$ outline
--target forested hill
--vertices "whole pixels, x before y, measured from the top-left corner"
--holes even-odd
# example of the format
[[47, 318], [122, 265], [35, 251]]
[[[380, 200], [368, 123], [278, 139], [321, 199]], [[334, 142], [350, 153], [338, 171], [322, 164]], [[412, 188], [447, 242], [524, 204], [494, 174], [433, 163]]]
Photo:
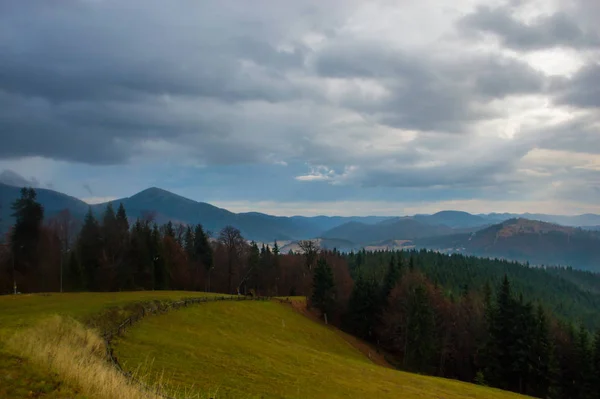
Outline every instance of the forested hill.
[[446, 251], [455, 250], [475, 255], [489, 257], [497, 257], [526, 262], [536, 265], [567, 265], [582, 269], [600, 271], [600, 232], [587, 230], [520, 218], [516, 218], [489, 227], [471, 234], [459, 234], [440, 237], [430, 237], [414, 241], [419, 247], [441, 249]]

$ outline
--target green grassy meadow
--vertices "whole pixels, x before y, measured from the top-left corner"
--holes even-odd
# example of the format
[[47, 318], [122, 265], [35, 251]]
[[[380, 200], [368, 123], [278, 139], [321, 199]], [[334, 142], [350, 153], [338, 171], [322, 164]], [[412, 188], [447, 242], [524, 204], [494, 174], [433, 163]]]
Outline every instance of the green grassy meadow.
[[201, 297], [213, 294], [190, 292], [161, 291], [147, 292], [95, 293], [36, 294], [0, 296], [0, 398], [84, 398], [78, 387], [64, 382], [63, 378], [53, 371], [28, 359], [13, 353], [5, 344], [9, 338], [45, 319], [57, 314], [74, 318], [83, 322], [91, 319], [109, 308], [123, 306], [134, 302], [154, 300], [174, 300], [186, 297]]
[[405, 373], [376, 365], [347, 342], [335, 330], [314, 322], [295, 311], [288, 305], [271, 302], [214, 302], [147, 318], [132, 328], [126, 335], [115, 342], [115, 352], [124, 368], [132, 371], [139, 370], [150, 379], [162, 379], [169, 388], [179, 392], [213, 394], [219, 398], [361, 398], [369, 397], [386, 398], [481, 398], [498, 399], [523, 398], [520, 395], [456, 381]]

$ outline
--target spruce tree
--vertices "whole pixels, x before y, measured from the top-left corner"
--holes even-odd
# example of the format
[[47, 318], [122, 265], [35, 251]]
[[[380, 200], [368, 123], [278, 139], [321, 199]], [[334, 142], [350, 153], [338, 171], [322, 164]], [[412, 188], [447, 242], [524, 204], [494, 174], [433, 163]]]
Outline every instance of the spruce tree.
[[99, 289], [97, 275], [100, 264], [99, 260], [101, 256], [102, 248], [100, 227], [90, 207], [84, 219], [83, 225], [79, 235], [77, 249], [79, 254], [80, 266], [82, 270], [84, 285], [87, 290], [93, 291]]
[[531, 390], [527, 393], [537, 397], [544, 398], [548, 396], [552, 380], [553, 348], [550, 337], [548, 321], [542, 305], [538, 303], [535, 316], [535, 321], [532, 344], [532, 356], [531, 363], [532, 367], [530, 379], [530, 384]]
[[256, 242], [252, 241], [250, 245], [250, 250], [248, 258], [248, 262], [249, 272], [252, 277], [250, 282], [250, 286], [254, 288], [255, 294], [257, 294], [258, 290], [259, 270], [261, 262], [261, 257], [264, 256], [265, 250], [264, 244], [263, 244], [261, 253]]
[[591, 346], [590, 348], [589, 334], [583, 325], [581, 325], [577, 334], [576, 344], [577, 368], [579, 373], [575, 382], [575, 385], [578, 391], [578, 398], [585, 399], [592, 399], [592, 388], [594, 381], [599, 376], [594, 376], [593, 371], [593, 354]]
[[435, 326], [434, 314], [424, 285], [418, 285], [410, 295], [408, 305], [408, 311], [406, 333], [406, 349], [404, 362], [406, 367], [412, 370], [419, 372], [431, 373], [433, 369], [431, 366], [434, 352]]
[[334, 309], [335, 299], [335, 284], [332, 270], [324, 258], [320, 258], [317, 262], [317, 266], [314, 270], [311, 300], [311, 305], [318, 309], [324, 314], [331, 315]]
[[348, 311], [344, 318], [344, 328], [362, 339], [372, 340], [376, 321], [379, 314], [378, 289], [376, 284], [372, 278], [365, 278], [363, 273], [359, 270], [357, 279], [355, 282], [348, 304]]
[[380, 309], [384, 308], [387, 302], [387, 298], [392, 290], [398, 282], [400, 278], [400, 270], [393, 254], [390, 259], [388, 267], [383, 283], [380, 296]]
[[37, 192], [32, 188], [22, 188], [20, 192], [21, 196], [14, 201], [11, 208], [13, 212], [11, 216], [15, 218], [15, 223], [11, 232], [10, 239], [11, 248], [14, 259], [15, 270], [19, 271], [24, 274], [34, 270], [37, 265], [37, 251], [41, 233], [41, 226], [44, 216], [44, 209], [41, 204], [37, 201]]
[[595, 398], [600, 398], [600, 377], [599, 379], [600, 373], [600, 329], [598, 329], [594, 335], [593, 348], [592, 347], [593, 353], [593, 363], [592, 367], [593, 375], [596, 376], [593, 381], [593, 389], [596, 393]]
[[128, 258], [129, 252], [130, 238], [129, 223], [125, 209], [122, 203], [120, 203], [116, 216], [117, 245], [117, 274], [119, 282], [119, 287], [122, 289], [129, 289], [133, 288], [133, 270], [131, 262]]
[[507, 276], [505, 275], [497, 294], [496, 302], [489, 325], [490, 330], [489, 333], [488, 345], [486, 349], [486, 365], [485, 376], [486, 380], [494, 386], [504, 389], [514, 389], [519, 384], [515, 382], [515, 373], [514, 369], [515, 359], [515, 354], [512, 350], [516, 340], [514, 328], [516, 319], [515, 302], [512, 296], [510, 283]]

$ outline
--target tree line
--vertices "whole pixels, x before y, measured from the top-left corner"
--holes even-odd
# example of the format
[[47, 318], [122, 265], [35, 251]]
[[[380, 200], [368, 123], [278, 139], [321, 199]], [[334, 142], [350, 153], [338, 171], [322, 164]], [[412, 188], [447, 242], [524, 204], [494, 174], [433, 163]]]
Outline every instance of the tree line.
[[[91, 208], [80, 223], [66, 210], [46, 220], [42, 205], [37, 201], [35, 189], [22, 188], [21, 197], [12, 204], [14, 223], [0, 249], [0, 293], [12, 293], [16, 284], [18, 292], [158, 290], [196, 290], [229, 293], [276, 295], [307, 295], [311, 285], [311, 269], [316, 260], [314, 251], [308, 251], [308, 257], [300, 254], [280, 254], [277, 242], [270, 246], [247, 241], [238, 229], [228, 225], [215, 234], [205, 231], [201, 224], [191, 225], [167, 223], [159, 226], [150, 212], [131, 222], [122, 203], [116, 209], [109, 203], [100, 215], [95, 215]], [[337, 273], [338, 281], [350, 280], [342, 259], [332, 253], [322, 253]]]
[[46, 220], [43, 207], [37, 202], [35, 190], [24, 188], [12, 207], [15, 222], [0, 253], [0, 292], [11, 293], [15, 283], [20, 292], [59, 291], [104, 291], [173, 289], [274, 296], [306, 295], [310, 307], [328, 322], [372, 344], [400, 369], [487, 385], [542, 398], [596, 398], [600, 388], [600, 333], [592, 333], [598, 326], [597, 310], [600, 304], [598, 276], [574, 271], [568, 268], [533, 268], [497, 259], [484, 259], [454, 254], [450, 256], [431, 251], [362, 251], [343, 254], [335, 250], [323, 250], [311, 240], [299, 242], [300, 251], [282, 254], [276, 241], [272, 246], [247, 241], [236, 227], [227, 226], [213, 236], [200, 225], [156, 224], [150, 214], [131, 222], [122, 204], [116, 210], [109, 203], [99, 217], [89, 210], [81, 225], [66, 211]]

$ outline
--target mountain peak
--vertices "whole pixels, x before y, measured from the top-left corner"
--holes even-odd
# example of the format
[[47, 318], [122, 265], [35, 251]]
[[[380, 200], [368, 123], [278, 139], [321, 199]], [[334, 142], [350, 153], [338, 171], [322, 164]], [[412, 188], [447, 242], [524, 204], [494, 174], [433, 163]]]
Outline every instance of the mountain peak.
[[198, 202], [193, 200], [171, 192], [167, 190], [156, 187], [154, 186], [141, 191], [133, 196], [129, 197], [129, 199], [134, 199], [138, 200], [142, 199], [146, 201], [164, 201], [171, 200], [175, 199], [182, 200], [193, 203], [197, 203]]

